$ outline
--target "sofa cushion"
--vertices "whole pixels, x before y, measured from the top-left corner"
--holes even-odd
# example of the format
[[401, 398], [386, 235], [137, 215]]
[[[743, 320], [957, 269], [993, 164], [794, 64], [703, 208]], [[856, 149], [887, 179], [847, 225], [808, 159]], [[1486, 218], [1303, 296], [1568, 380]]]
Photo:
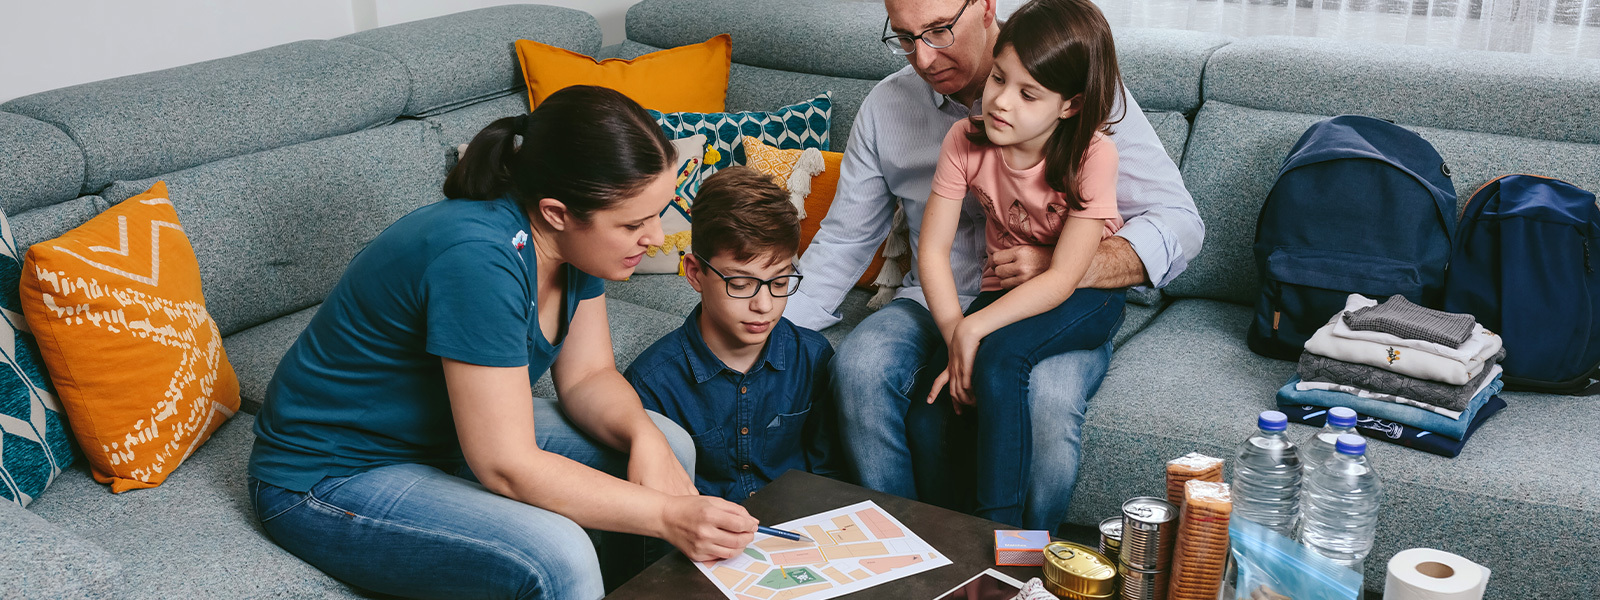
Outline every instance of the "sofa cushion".
[[[430, 126], [412, 121], [225, 160], [163, 176], [199, 261], [209, 309], [225, 336], [321, 302], [355, 254], [391, 223], [416, 208], [442, 198], [440, 188], [445, 172], [445, 152]], [[116, 183], [104, 193], [108, 200], [118, 202], [150, 186], [153, 180]]]
[[257, 523], [247, 494], [246, 471], [253, 437], [254, 416], [242, 413], [227, 423], [161, 487], [113, 496], [78, 467], [70, 470], [31, 508], [36, 514], [75, 535], [98, 545], [124, 566], [116, 584], [116, 598], [251, 598], [360, 597], [355, 591], [274, 545]]
[[607, 59], [599, 62], [591, 56], [527, 39], [517, 40], [515, 45], [528, 93], [530, 108], [535, 108], [553, 93], [573, 85], [591, 85], [610, 88], [621, 92], [645, 108], [666, 112], [715, 112], [724, 110], [732, 44], [728, 34], [721, 34], [702, 42], [672, 48], [631, 59]]
[[83, 183], [84, 171], [84, 157], [76, 142], [62, 130], [50, 124], [17, 114], [0, 112], [0, 210], [12, 215], [76, 197]]
[[320, 305], [313, 306], [244, 330], [224, 338], [223, 342], [239, 380], [241, 395], [241, 410], [253, 414], [257, 413], [262, 405], [267, 387], [279, 363], [315, 314]]
[[[1572, 598], [1593, 596], [1600, 588], [1593, 576], [1592, 556], [1600, 539], [1600, 462], [1572, 458], [1600, 456], [1600, 417], [1592, 399], [1507, 393], [1508, 408], [1482, 426], [1458, 458], [1449, 459], [1386, 443], [1370, 443], [1368, 451], [1383, 486], [1384, 496], [1375, 549], [1366, 561], [1367, 589], [1381, 590], [1387, 559], [1404, 548], [1433, 547], [1456, 553], [1495, 569], [1493, 589], [1503, 597]], [[1118, 513], [1121, 502], [1133, 496], [1162, 494], [1165, 461], [1193, 450], [1232, 460], [1239, 444], [1251, 434], [1257, 412], [1275, 408], [1275, 392], [1294, 371], [1295, 363], [1262, 358], [1248, 351], [1243, 335], [1253, 311], [1245, 306], [1201, 300], [1178, 300], [1115, 354], [1110, 370], [1086, 415], [1082, 468], [1069, 520], [1086, 525]], [[1291, 424], [1290, 438], [1303, 441], [1314, 429]]]
[[[1254, 303], [1258, 288], [1252, 247], [1257, 217], [1285, 156], [1308, 127], [1327, 116], [1256, 110], [1211, 100], [1200, 110], [1188, 143], [1182, 173], [1206, 227], [1205, 249], [1165, 291], [1168, 295], [1217, 299], [1240, 303]], [[1492, 178], [1508, 173], [1533, 173], [1563, 179], [1585, 189], [1600, 190], [1600, 171], [1592, 167], [1600, 162], [1600, 145], [1538, 140], [1483, 133], [1406, 126], [1433, 144], [1451, 168], [1459, 207], [1464, 205], [1476, 188]]]
[[0, 541], [0, 581], [7, 582], [7, 597], [15, 594], [22, 598], [116, 598], [122, 566], [113, 556], [94, 544], [30, 511], [10, 503], [0, 502], [0, 530], [5, 532], [4, 541]]
[[601, 31], [593, 16], [580, 10], [539, 5], [516, 4], [490, 7], [363, 31], [336, 39], [387, 54], [404, 66], [410, 92], [401, 114], [423, 116], [447, 112], [455, 108], [519, 91], [524, 87], [511, 46], [516, 39], [531, 39], [584, 54], [592, 54], [600, 48]]
[[626, 19], [627, 38], [650, 46], [668, 48], [699, 42], [722, 33], [733, 34], [735, 63], [785, 71], [861, 79], [878, 80], [906, 65], [904, 58], [889, 54], [880, 41], [885, 12], [881, 2], [839, 2], [835, 0], [773, 0], [730, 2], [718, 0], [645, 0], [630, 7]]
[[424, 121], [435, 128], [442, 144], [451, 150], [462, 144], [468, 144], [485, 127], [499, 118], [528, 114], [528, 106], [526, 96], [521, 94], [511, 94], [455, 108], [451, 110], [425, 117]]
[[1405, 124], [1583, 143], [1600, 143], [1600, 61], [1581, 58], [1410, 46], [1304, 37], [1258, 37], [1241, 40], [1218, 50], [1205, 68], [1205, 98], [1253, 108], [1311, 114], [1364, 114]]
[[231, 57], [59, 89], [14, 99], [0, 108], [53, 124], [68, 132], [82, 149], [85, 168], [82, 190], [94, 194], [115, 180], [144, 178], [222, 159], [365, 129], [390, 122], [405, 107], [408, 85], [406, 70], [396, 59], [379, 52], [338, 41], [306, 40]]
[[1208, 60], [1214, 52], [1228, 44], [1233, 39], [1215, 34], [1171, 29], [1119, 28], [1114, 29], [1119, 68], [1126, 86], [1143, 109], [1169, 111], [1191, 114], [1201, 105], [1201, 77]]

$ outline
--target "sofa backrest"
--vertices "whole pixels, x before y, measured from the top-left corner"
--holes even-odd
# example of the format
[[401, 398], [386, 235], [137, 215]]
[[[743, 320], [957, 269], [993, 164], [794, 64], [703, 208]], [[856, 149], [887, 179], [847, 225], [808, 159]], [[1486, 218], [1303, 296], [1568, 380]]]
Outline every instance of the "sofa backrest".
[[1247, 304], [1254, 302], [1258, 286], [1251, 249], [1258, 212], [1289, 149], [1309, 125], [1334, 115], [1356, 113], [1387, 119], [1416, 131], [1438, 149], [1452, 171], [1459, 202], [1463, 205], [1477, 187], [1498, 175], [1525, 172], [1557, 177], [1589, 190], [1600, 188], [1600, 61], [1487, 52], [1447, 51], [1411, 46], [1266, 36], [1240, 41], [1219, 49], [1207, 63], [1204, 76], [1204, 104], [1196, 117], [1181, 171], [1207, 228], [1203, 251], [1165, 291], [1172, 296], [1209, 298]]
[[590, 53], [600, 48], [600, 29], [592, 16], [580, 10], [513, 4], [362, 32], [336, 40], [308, 40], [227, 58], [40, 93], [1, 104], [0, 108], [0, 201], [22, 246], [58, 235], [164, 179], [200, 262], [208, 307], [225, 335], [315, 305], [325, 297], [351, 258], [385, 227], [414, 208], [442, 198], [441, 187], [452, 151], [434, 117], [487, 99], [518, 100], [523, 88], [513, 52], [513, 40], [527, 38]]

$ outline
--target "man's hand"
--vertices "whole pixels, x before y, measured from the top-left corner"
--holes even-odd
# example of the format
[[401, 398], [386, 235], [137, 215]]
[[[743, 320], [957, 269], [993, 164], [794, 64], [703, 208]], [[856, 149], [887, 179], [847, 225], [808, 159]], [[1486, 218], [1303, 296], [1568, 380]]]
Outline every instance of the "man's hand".
[[693, 496], [698, 494], [692, 479], [684, 469], [667, 443], [664, 436], [657, 435], [635, 443], [630, 450], [628, 465], [628, 480], [632, 482], [672, 496]]
[[1003, 289], [1012, 289], [1039, 275], [1049, 268], [1054, 247], [1027, 245], [1019, 245], [993, 253], [990, 257], [995, 266], [995, 275], [1001, 279], [1000, 283]]
[[[1141, 260], [1127, 239], [1117, 236], [1110, 236], [1101, 241], [1087, 270], [1079, 282], [1078, 288], [1095, 288], [1110, 289], [1149, 284], [1147, 273]], [[1012, 289], [1030, 280], [1047, 270], [1051, 263], [1053, 247], [1021, 245], [995, 252], [991, 257], [995, 265], [995, 275], [1001, 279], [1001, 286], [1005, 289]]]

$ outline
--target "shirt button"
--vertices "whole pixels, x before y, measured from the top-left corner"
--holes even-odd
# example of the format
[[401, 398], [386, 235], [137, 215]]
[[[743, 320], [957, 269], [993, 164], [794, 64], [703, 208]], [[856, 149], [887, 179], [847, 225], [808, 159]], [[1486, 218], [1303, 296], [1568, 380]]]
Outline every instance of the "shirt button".
[[749, 492], [748, 497], [752, 497], [754, 496], [756, 492]]
[[749, 464], [745, 464], [741, 466], [742, 471], [743, 470], [748, 471], [752, 468]]
[[747, 386], [741, 386], [740, 391], [741, 395], [747, 393]]
[[749, 431], [748, 427], [743, 427], [745, 428], [741, 428], [740, 433], [742, 435], [747, 435]]

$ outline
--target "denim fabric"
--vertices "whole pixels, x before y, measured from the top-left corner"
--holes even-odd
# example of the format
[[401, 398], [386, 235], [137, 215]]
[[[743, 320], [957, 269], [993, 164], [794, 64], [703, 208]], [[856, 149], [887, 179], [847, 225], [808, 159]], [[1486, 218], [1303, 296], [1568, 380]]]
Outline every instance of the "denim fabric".
[[1504, 387], [1504, 381], [1496, 379], [1471, 400], [1459, 419], [1454, 419], [1425, 409], [1379, 400], [1363, 398], [1347, 393], [1323, 390], [1300, 391], [1295, 387], [1301, 380], [1296, 374], [1277, 392], [1277, 404], [1284, 406], [1307, 405], [1327, 408], [1343, 406], [1353, 409], [1359, 414], [1411, 426], [1456, 440], [1464, 439], [1479, 410]]
[[[960, 427], [949, 427], [952, 420], [948, 401], [930, 405], [922, 401], [948, 353], [930, 313], [912, 298], [898, 299], [864, 319], [839, 346], [834, 362], [833, 385], [839, 406], [847, 459], [864, 487], [943, 506], [963, 508], [958, 488], [971, 490], [971, 472], [960, 469], [971, 450], [969, 432]], [[1112, 346], [1107, 343], [1095, 349], [1069, 352], [1045, 359], [1036, 365], [1029, 379], [1035, 461], [1031, 467], [1022, 523], [1028, 529], [1057, 530], [1070, 506], [1080, 458], [1081, 431], [1088, 400], [1097, 390], [1111, 360]]]
[[[590, 537], [577, 523], [555, 513], [489, 492], [476, 481], [464, 465], [450, 473], [432, 466], [398, 463], [349, 476], [324, 478], [303, 494], [250, 478], [249, 491], [255, 514], [273, 541], [298, 557], [338, 579], [372, 591], [412, 598], [443, 598], [596, 599], [604, 594], [601, 564]], [[626, 477], [627, 456], [594, 440], [569, 423], [553, 400], [534, 399], [538, 447], [618, 477]], [[694, 451], [689, 436], [663, 416], [649, 413], [686, 469], [693, 469]], [[604, 544], [622, 546], [637, 541], [637, 536], [607, 535]], [[636, 546], [633, 568], [642, 569], [645, 551]]]
[[[982, 339], [972, 369], [972, 383], [977, 402], [977, 481], [976, 516], [1016, 526], [1023, 526], [1026, 493], [1031, 479], [1033, 439], [1029, 397], [1031, 372], [1043, 359], [1071, 351], [1097, 348], [1109, 343], [1121, 323], [1127, 294], [1122, 290], [1080, 289], [1055, 308], [1005, 326]], [[1008, 290], [981, 293], [966, 313], [973, 314], [1007, 294]], [[1047, 522], [1045, 529], [1054, 529]]]

